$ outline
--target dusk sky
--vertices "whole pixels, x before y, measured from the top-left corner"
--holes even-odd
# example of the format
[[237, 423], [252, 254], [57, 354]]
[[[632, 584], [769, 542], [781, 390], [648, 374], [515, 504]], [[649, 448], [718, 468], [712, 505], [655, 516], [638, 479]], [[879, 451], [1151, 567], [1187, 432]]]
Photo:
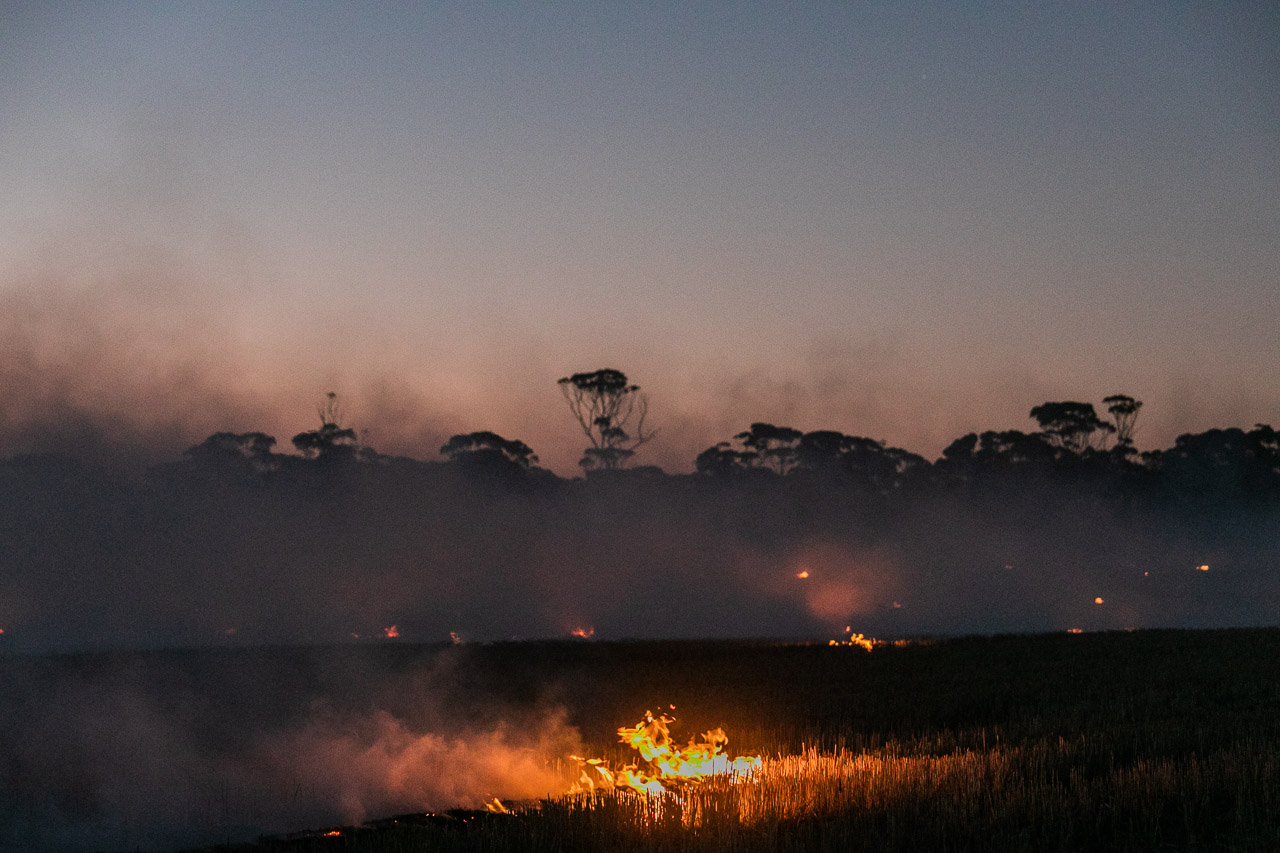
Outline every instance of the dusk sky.
[[696, 452], [759, 421], [870, 436], [931, 457], [965, 431], [1034, 427], [1026, 412], [1039, 402], [1126, 393], [1145, 401], [1137, 447], [1167, 446], [1179, 432], [1280, 421], [1280, 3], [626, 4], [0, 3], [0, 24], [0, 454], [96, 442], [173, 456], [215, 430], [266, 430], [281, 440], [316, 425], [315, 404], [333, 390], [375, 449], [431, 459], [449, 434], [486, 429], [529, 442], [551, 469], [570, 475], [583, 445], [554, 381], [572, 372], [617, 367], [648, 391], [659, 436], [637, 460], [690, 471]]

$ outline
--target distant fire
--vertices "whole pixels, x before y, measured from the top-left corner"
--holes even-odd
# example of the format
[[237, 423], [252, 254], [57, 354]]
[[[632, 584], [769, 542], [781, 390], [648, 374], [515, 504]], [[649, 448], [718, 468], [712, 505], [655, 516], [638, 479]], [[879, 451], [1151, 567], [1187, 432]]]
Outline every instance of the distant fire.
[[1097, 597], [1093, 600], [1096, 605], [1100, 605], [1104, 603], [1104, 599], [1101, 597]]
[[691, 740], [686, 746], [678, 747], [673, 744], [669, 727], [675, 720], [665, 714], [655, 716], [647, 710], [644, 718], [633, 727], [618, 728], [619, 740], [638, 751], [647, 767], [643, 769], [635, 763], [612, 770], [604, 759], [570, 756], [581, 764], [580, 779], [570, 788], [571, 795], [601, 791], [629, 791], [656, 795], [668, 792], [671, 785], [694, 783], [712, 777], [725, 777], [735, 782], [752, 778], [760, 769], [763, 760], [758, 756], [729, 758], [723, 749], [729, 740], [722, 728], [710, 730]]
[[392, 639], [400, 637], [400, 633], [397, 625], [394, 624], [390, 626], [383, 628], [383, 636], [388, 639]]
[[874, 638], [869, 638], [862, 634], [852, 631], [851, 627], [847, 626], [845, 630], [849, 636], [841, 640], [830, 640], [828, 645], [833, 646], [856, 646], [871, 651], [878, 641]]
[[233, 636], [237, 633], [237, 629], [234, 627], [228, 627], [223, 631], [224, 635], [229, 636]]
[[456, 632], [451, 631], [449, 634], [451, 642], [455, 645], [459, 645], [462, 644], [463, 640], [460, 634]]
[[570, 632], [572, 636], [584, 639], [589, 639], [594, 636], [595, 631], [591, 625], [584, 628], [580, 627], [575, 628]]
[[1201, 564], [1196, 568], [1200, 571], [1205, 572], [1209, 571], [1209, 564]]
[[1083, 633], [1083, 629], [1079, 628], [1069, 628], [1067, 633], [1074, 634], [1079, 634]]
[[794, 575], [799, 579], [806, 579], [811, 575], [807, 570], [803, 570]]

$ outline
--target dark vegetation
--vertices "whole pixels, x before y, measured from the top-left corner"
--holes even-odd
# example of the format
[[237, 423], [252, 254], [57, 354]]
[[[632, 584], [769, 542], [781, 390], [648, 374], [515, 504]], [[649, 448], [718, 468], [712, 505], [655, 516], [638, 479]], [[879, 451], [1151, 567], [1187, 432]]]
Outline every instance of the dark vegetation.
[[852, 624], [867, 634], [892, 635], [1142, 627], [1215, 627], [1274, 624], [1280, 581], [1280, 439], [1269, 425], [1182, 435], [1171, 448], [1138, 452], [1133, 444], [1140, 402], [1120, 394], [1106, 398], [1102, 415], [1086, 402], [1048, 402], [1031, 410], [1037, 431], [990, 431], [958, 438], [934, 461], [869, 438], [758, 423], [700, 454], [690, 475], [626, 465], [652, 435], [646, 397], [618, 370], [569, 375], [559, 383], [575, 420], [591, 443], [583, 457], [586, 478], [565, 479], [538, 467], [535, 451], [523, 442], [483, 430], [452, 436], [437, 462], [385, 455], [360, 442], [331, 394], [319, 408], [320, 426], [293, 436], [290, 454], [263, 432], [218, 433], [142, 476], [59, 456], [20, 456], [0, 462], [0, 568], [6, 583], [0, 606], [0, 652], [223, 643], [328, 642], [379, 637], [392, 625], [406, 639], [548, 637], [594, 627], [599, 637], [826, 637]]
[[[857, 648], [746, 643], [503, 644], [438, 652], [456, 658], [454, 695], [466, 713], [490, 714], [548, 698], [565, 706], [595, 755], [616, 754], [614, 731], [648, 706], [672, 703], [685, 732], [724, 725], [733, 751], [772, 758], [761, 782], [736, 789], [712, 785], [688, 790], [682, 809], [629, 796], [573, 797], [524, 805], [514, 816], [454, 812], [362, 830], [347, 827], [339, 838], [310, 837], [233, 846], [235, 851], [654, 850], [1275, 850], [1280, 842], [1280, 637], [1275, 629], [972, 638], [864, 651]], [[426, 653], [401, 650], [378, 650], [378, 655], [400, 656], [394, 670], [407, 679]]]

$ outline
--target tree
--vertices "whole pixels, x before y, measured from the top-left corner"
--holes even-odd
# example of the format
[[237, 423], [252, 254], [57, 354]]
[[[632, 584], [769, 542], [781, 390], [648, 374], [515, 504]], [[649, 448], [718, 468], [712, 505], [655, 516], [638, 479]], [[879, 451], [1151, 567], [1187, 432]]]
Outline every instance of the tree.
[[875, 491], [885, 492], [900, 487], [911, 472], [928, 468], [928, 463], [924, 458], [899, 448], [887, 447], [884, 442], [864, 437], [846, 435], [832, 430], [820, 430], [804, 434], [800, 439], [796, 451], [798, 468], [814, 472], [840, 475]]
[[1133, 443], [1133, 436], [1139, 411], [1143, 403], [1129, 396], [1116, 394], [1106, 397], [1103, 401], [1112, 417], [1117, 443], [1121, 447], [1130, 448]]
[[210, 436], [200, 444], [187, 449], [183, 454], [189, 462], [188, 471], [202, 472], [217, 478], [238, 478], [246, 482], [258, 479], [262, 475], [279, 469], [282, 457], [271, 451], [276, 442], [275, 438], [262, 432], [249, 432], [243, 433], [219, 432]]
[[292, 437], [292, 443], [305, 457], [331, 461], [354, 459], [356, 455], [356, 434], [353, 429], [341, 427], [339, 422], [342, 412], [336, 393], [330, 392], [317, 408], [321, 421], [321, 427], [316, 430], [302, 432]]
[[506, 439], [490, 431], [479, 431], [474, 433], [453, 435], [440, 450], [441, 454], [448, 456], [450, 460], [483, 469], [515, 469], [526, 470], [539, 460], [532, 449], [522, 441]]
[[744, 462], [770, 468], [780, 474], [786, 474], [796, 463], [796, 444], [803, 435], [800, 431], [789, 427], [779, 427], [766, 423], [752, 423], [749, 430], [736, 435], [735, 439], [741, 442], [745, 450], [741, 457]]
[[579, 464], [585, 469], [601, 468], [607, 470], [617, 469], [633, 455], [636, 449], [653, 438], [657, 431], [645, 426], [648, 407], [647, 396], [641, 393], [638, 385], [630, 384], [625, 374], [614, 369], [602, 369], [588, 373], [578, 373], [559, 379], [558, 383], [572, 413], [591, 443]]
[[1104, 450], [1108, 436], [1116, 431], [1116, 426], [1099, 418], [1092, 404], [1069, 401], [1057, 402], [1047, 402], [1030, 410], [1030, 417], [1038, 422], [1045, 437], [1054, 447], [1078, 454], [1088, 449]]

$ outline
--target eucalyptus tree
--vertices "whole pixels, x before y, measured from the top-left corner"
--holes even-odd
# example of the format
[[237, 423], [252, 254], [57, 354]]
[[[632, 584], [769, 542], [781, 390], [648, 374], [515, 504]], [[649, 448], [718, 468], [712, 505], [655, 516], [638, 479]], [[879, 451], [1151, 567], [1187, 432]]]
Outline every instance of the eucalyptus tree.
[[576, 373], [557, 381], [573, 416], [590, 442], [579, 464], [585, 469], [617, 470], [634, 455], [636, 449], [653, 438], [657, 431], [646, 424], [649, 401], [638, 385], [630, 383], [623, 372], [613, 369], [602, 369], [591, 372]]

